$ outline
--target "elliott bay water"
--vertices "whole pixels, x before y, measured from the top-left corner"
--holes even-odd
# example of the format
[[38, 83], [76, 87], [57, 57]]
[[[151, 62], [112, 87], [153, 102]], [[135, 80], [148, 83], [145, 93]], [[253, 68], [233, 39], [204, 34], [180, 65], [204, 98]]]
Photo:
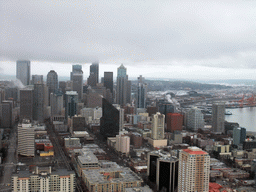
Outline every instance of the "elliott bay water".
[[225, 120], [229, 122], [236, 122], [242, 127], [246, 128], [247, 131], [251, 131], [256, 132], [256, 107], [246, 107], [244, 108], [238, 108], [230, 109], [226, 109], [226, 111], [229, 111], [233, 114], [231, 115], [227, 115], [225, 116]]

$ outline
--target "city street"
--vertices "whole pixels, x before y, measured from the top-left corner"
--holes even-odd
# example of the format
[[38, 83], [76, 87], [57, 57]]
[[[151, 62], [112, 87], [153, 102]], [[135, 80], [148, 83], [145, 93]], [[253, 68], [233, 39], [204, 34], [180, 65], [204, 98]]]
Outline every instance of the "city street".
[[2, 166], [4, 167], [3, 175], [4, 176], [0, 177], [0, 191], [11, 191], [11, 178], [12, 172], [16, 171], [15, 170], [15, 167], [17, 163], [17, 158], [16, 151], [17, 147], [16, 142], [16, 138], [17, 132], [16, 134], [17, 126], [16, 124], [11, 130], [11, 131], [8, 143], [8, 151], [6, 159]]

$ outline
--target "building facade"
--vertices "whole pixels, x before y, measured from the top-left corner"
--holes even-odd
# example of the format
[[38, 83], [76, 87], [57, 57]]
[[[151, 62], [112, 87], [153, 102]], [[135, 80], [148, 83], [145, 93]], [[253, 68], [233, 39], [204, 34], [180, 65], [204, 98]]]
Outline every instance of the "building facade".
[[47, 97], [47, 93], [45, 93], [45, 92], [47, 88], [44, 84], [34, 84], [33, 99], [33, 120], [38, 120], [36, 121], [43, 122], [44, 120], [44, 109], [46, 105]]
[[24, 121], [23, 123], [18, 125], [18, 154], [24, 156], [35, 156], [35, 130], [31, 123], [28, 122], [30, 121]]
[[202, 113], [201, 110], [195, 107], [192, 108], [188, 111], [186, 115], [187, 119], [187, 128], [193, 130], [193, 131], [197, 131], [199, 129], [204, 127], [204, 118]]
[[244, 140], [245, 142], [246, 136], [246, 129], [244, 128], [240, 128], [242, 127], [236, 128], [236, 126], [233, 130], [233, 144], [238, 145], [243, 144]]
[[72, 90], [77, 92], [78, 94], [78, 98], [80, 101], [83, 97], [83, 76], [82, 65], [73, 65], [72, 68], [71, 77], [70, 79], [73, 83], [73, 87], [72, 87], [73, 89]]
[[128, 103], [130, 103], [131, 93], [131, 83], [132, 82], [128, 81], [128, 76], [126, 72], [126, 68], [122, 65], [118, 68], [117, 73], [117, 80], [116, 97], [116, 103], [122, 106], [124, 106]]
[[164, 129], [165, 119], [165, 115], [162, 114], [158, 112], [154, 115], [153, 114], [152, 123], [152, 139], [155, 140], [160, 140], [164, 139]]
[[78, 93], [75, 91], [67, 91], [65, 95], [65, 117], [67, 121], [68, 117], [70, 117], [70, 118], [77, 114], [77, 109], [78, 97]]
[[75, 192], [75, 175], [74, 171], [69, 171], [65, 169], [60, 169], [56, 171], [52, 171], [50, 167], [45, 169], [45, 168], [41, 170], [37, 167], [36, 168], [35, 173], [31, 173], [28, 171], [21, 171], [17, 174], [12, 175], [12, 191], [15, 192], [19, 192], [42, 191], [49, 192], [47, 191], [58, 192]]
[[178, 185], [178, 192], [190, 191], [207, 192], [209, 191], [209, 186], [210, 164], [210, 158], [209, 154], [201, 150], [200, 148], [196, 147], [189, 147], [188, 149], [184, 149], [180, 151], [179, 158], [179, 164]]
[[58, 77], [57, 73], [53, 70], [52, 69], [49, 73], [48, 71], [47, 78], [47, 84], [49, 91], [49, 96], [51, 93], [55, 93], [58, 89]]
[[166, 119], [167, 117], [166, 123], [167, 121], [167, 130], [168, 132], [172, 132], [173, 133], [175, 131], [182, 131], [183, 119], [183, 115], [182, 115], [178, 113], [168, 113]]
[[225, 133], [225, 125], [224, 127], [225, 119], [225, 103], [223, 102], [216, 102], [212, 104], [212, 127], [214, 132], [218, 132]]
[[26, 60], [18, 60], [16, 63], [16, 78], [20, 80], [23, 84], [24, 85], [29, 85], [30, 81], [30, 61]]

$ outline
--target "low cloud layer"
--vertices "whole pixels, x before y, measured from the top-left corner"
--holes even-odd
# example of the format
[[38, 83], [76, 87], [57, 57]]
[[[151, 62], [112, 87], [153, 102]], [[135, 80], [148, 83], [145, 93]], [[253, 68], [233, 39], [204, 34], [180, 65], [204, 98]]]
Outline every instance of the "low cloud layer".
[[0, 55], [3, 61], [14, 61], [18, 59], [28, 59], [36, 61], [79, 63], [88, 63], [97, 61], [103, 64], [118, 64], [150, 66], [162, 65], [175, 66], [195, 66], [223, 68], [252, 69], [256, 68], [256, 40], [255, 36], [256, 26], [256, 1], [215, 1], [211, 0], [201, 1], [173, 1], [133, 0], [129, 1], [121, 0], [102, 1], [98, 0], [75, 1], [65, 0], [45, 0], [41, 1], [29, 0], [24, 1], [16, 0], [1, 0], [0, 7], [0, 23], [1, 27], [0, 36]]

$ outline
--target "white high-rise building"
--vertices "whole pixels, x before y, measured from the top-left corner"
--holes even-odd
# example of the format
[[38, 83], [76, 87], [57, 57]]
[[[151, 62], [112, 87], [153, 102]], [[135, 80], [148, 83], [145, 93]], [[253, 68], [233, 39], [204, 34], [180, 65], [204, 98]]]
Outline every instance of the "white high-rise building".
[[152, 125], [152, 139], [155, 140], [160, 140], [164, 139], [164, 131], [165, 119], [165, 115], [162, 114], [158, 112], [154, 115], [153, 114]]
[[207, 192], [209, 191], [209, 186], [210, 164], [210, 157], [208, 153], [204, 151], [197, 147], [189, 147], [188, 149], [184, 149], [180, 151], [179, 158], [179, 164], [178, 185], [178, 192], [190, 191]]
[[223, 102], [215, 102], [214, 104], [213, 102], [212, 109], [212, 127], [214, 132], [219, 132], [224, 133], [225, 131], [224, 125], [225, 119], [225, 103]]
[[34, 156], [35, 154], [35, 130], [34, 128], [28, 120], [26, 122], [22, 122], [24, 123], [18, 125], [18, 153], [19, 155], [28, 156]]
[[123, 153], [121, 154], [125, 154], [128, 155], [130, 150], [130, 137], [128, 136], [121, 135], [117, 135], [116, 138], [116, 149], [117, 151]]
[[195, 107], [192, 108], [188, 111], [186, 115], [187, 119], [187, 127], [190, 129], [194, 131], [197, 131], [199, 128], [203, 128], [204, 126], [204, 117], [200, 109], [199, 109]]

